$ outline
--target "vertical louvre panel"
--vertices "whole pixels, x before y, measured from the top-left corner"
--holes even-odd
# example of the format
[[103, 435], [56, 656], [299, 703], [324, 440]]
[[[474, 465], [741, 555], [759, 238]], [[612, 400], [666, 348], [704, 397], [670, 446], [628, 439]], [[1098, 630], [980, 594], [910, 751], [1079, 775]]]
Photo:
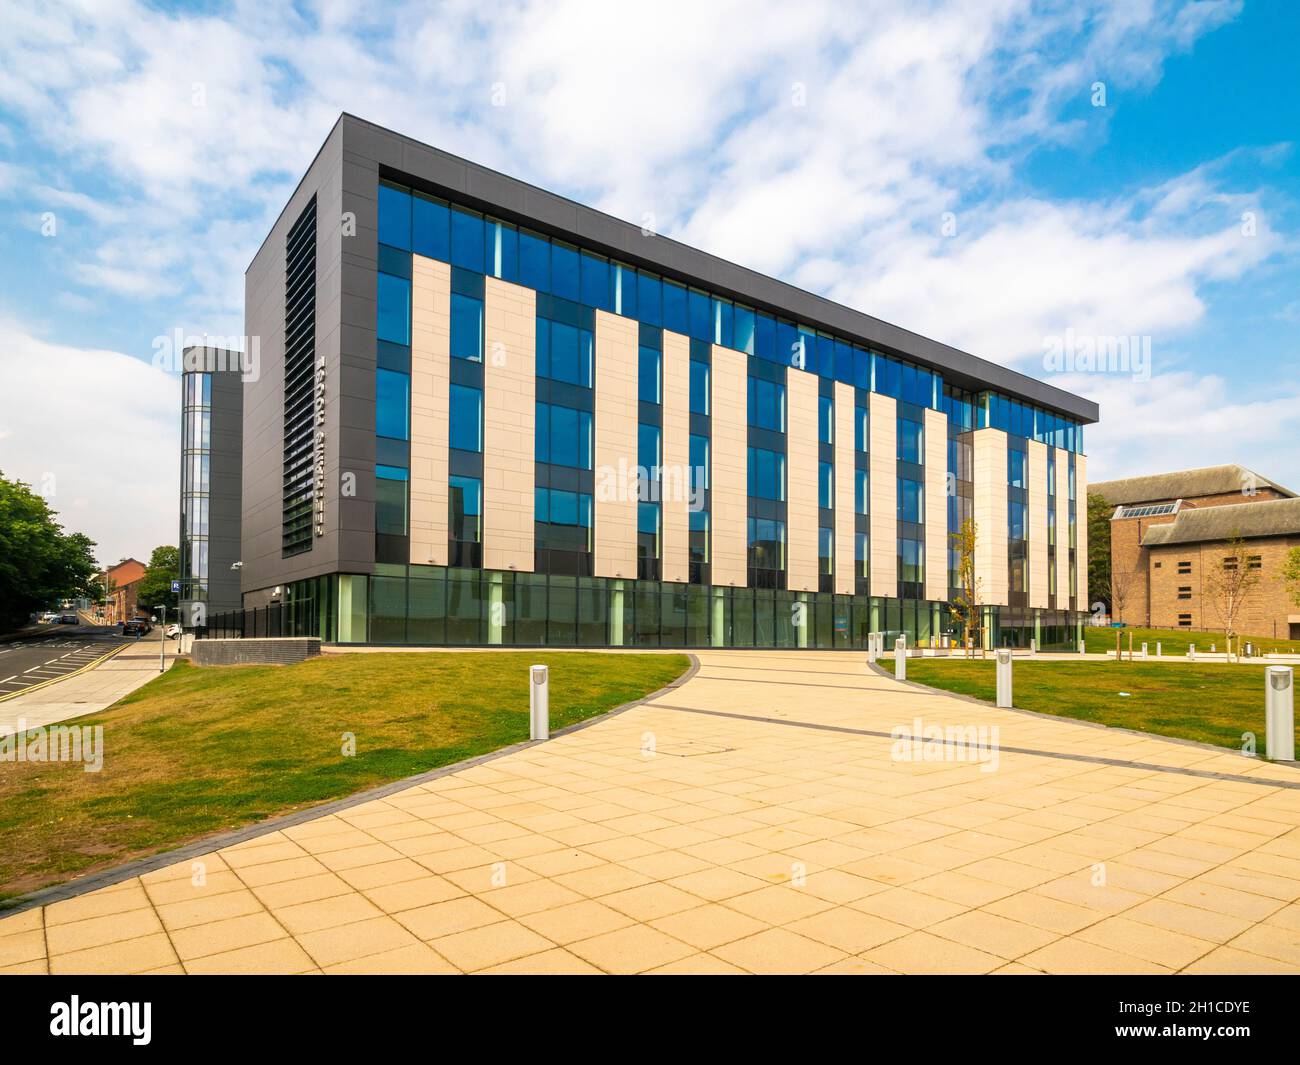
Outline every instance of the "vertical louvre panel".
[[283, 410], [284, 444], [283, 465], [282, 555], [287, 557], [310, 551], [313, 545], [313, 467], [316, 253], [316, 202], [314, 196], [291, 229], [286, 240], [285, 297], [284, 405]]

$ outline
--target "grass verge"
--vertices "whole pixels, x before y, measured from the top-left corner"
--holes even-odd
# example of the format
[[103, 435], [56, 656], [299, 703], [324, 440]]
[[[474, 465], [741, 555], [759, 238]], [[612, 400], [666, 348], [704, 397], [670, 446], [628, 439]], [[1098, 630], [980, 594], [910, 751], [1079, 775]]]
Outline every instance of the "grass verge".
[[[1244, 732], [1257, 736], [1256, 748], [1262, 755], [1264, 744], [1264, 667], [1184, 664], [1029, 661], [1017, 659], [1014, 666], [1014, 703], [1018, 708], [1242, 750]], [[908, 660], [908, 680], [994, 703], [996, 695], [995, 663], [991, 660], [917, 659]]]
[[[1116, 632], [1120, 633], [1122, 651], [1127, 654], [1129, 646], [1129, 633], [1133, 635], [1133, 650], [1136, 657], [1143, 642], [1148, 643], [1149, 654], [1155, 656], [1157, 642], [1162, 643], [1162, 652], [1166, 655], [1185, 655], [1190, 644], [1194, 644], [1200, 652], [1208, 652], [1213, 643], [1220, 653], [1226, 649], [1226, 640], [1222, 632], [1197, 632], [1175, 629], [1124, 628], [1120, 629], [1086, 627], [1084, 631], [1087, 653], [1103, 653], [1116, 650]], [[1300, 653], [1300, 641], [1246, 635], [1236, 638], [1243, 644], [1249, 641], [1259, 652]]]
[[[103, 770], [86, 773], [81, 763], [0, 762], [0, 908], [6, 899], [136, 858], [493, 751], [528, 738], [528, 666], [539, 662], [550, 667], [550, 717], [553, 730], [590, 718], [662, 687], [681, 675], [690, 663], [685, 655], [565, 653], [466, 653], [333, 654], [288, 667], [256, 666], [199, 669], [184, 661], [103, 712], [75, 720], [78, 726], [103, 725]], [[355, 737], [355, 755], [344, 755], [345, 733]]]

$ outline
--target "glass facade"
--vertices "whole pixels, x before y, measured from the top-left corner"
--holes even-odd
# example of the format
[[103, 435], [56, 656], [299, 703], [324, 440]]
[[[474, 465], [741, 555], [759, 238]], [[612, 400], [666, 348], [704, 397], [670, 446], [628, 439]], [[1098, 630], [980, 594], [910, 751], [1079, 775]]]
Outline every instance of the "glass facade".
[[[439, 199], [381, 182], [376, 310], [376, 573], [338, 576], [323, 594], [332, 605], [327, 638], [342, 642], [615, 646], [863, 647], [868, 631], [906, 632], [913, 644], [950, 630], [946, 605], [926, 600], [926, 411], [947, 415], [947, 534], [971, 516], [971, 433], [982, 427], [1002, 428], [1017, 441], [1009, 451], [1008, 492], [1024, 491], [1024, 441], [1035, 438], [1068, 450], [1073, 489], [1073, 455], [1082, 448], [1082, 428], [1068, 419], [992, 392], [962, 393], [927, 368]], [[536, 290], [534, 569], [531, 573], [483, 571], [485, 282], [491, 276]], [[442, 260], [450, 265], [449, 566], [409, 566], [411, 253]], [[594, 577], [595, 311], [637, 321], [637, 581]], [[813, 373], [817, 380], [817, 592], [787, 591], [788, 387], [791, 373]], [[711, 584], [712, 407], [737, 401], [746, 403], [747, 588]], [[664, 329], [689, 339], [689, 582], [663, 582]], [[895, 398], [897, 452], [888, 458], [896, 480], [896, 597], [871, 596], [870, 393]], [[852, 435], [851, 558], [836, 558], [836, 431]], [[747, 354], [746, 395], [733, 398], [712, 395], [713, 345]], [[1016, 546], [1029, 538], [1013, 504], [1008, 511], [1013, 594], [1006, 638], [1014, 640], [1016, 599]], [[837, 566], [851, 574], [855, 595], [835, 594]], [[836, 384], [850, 386], [851, 405], [837, 409]], [[948, 552], [948, 584], [954, 582], [955, 558]], [[808, 626], [795, 624], [802, 603]]]
[[212, 391], [212, 373], [190, 372], [182, 376], [182, 455], [179, 541], [181, 601], [206, 602], [208, 598]]

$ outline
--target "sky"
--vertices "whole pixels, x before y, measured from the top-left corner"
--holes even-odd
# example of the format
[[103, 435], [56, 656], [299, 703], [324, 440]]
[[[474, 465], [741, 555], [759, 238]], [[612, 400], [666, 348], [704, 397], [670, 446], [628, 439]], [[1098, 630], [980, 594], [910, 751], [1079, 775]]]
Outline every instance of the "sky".
[[[107, 564], [177, 540], [180, 379], [153, 363], [167, 337], [243, 335], [243, 273], [273, 220], [343, 110], [1088, 397], [1101, 404], [1101, 423], [1085, 432], [1090, 481], [1235, 461], [1300, 491], [1300, 159], [1300, 97], [1291, 49], [1300, 37], [1300, 6], [1287, 0], [988, 0], [972, 2], [727, 0], [609, 4], [600, 0], [453, 0], [447, 4], [28, 2], [0, 0], [0, 458], [0, 472], [36, 485], [69, 529], [90, 534]], [[1127, 354], [1098, 371], [1085, 353], [1106, 347]]]

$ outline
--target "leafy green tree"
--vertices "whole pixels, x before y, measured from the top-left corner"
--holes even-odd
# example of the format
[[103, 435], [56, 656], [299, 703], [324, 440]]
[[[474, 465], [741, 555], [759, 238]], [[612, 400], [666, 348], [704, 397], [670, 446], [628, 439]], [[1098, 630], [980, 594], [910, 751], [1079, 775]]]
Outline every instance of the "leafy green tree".
[[86, 595], [97, 568], [93, 552], [94, 542], [81, 533], [65, 533], [46, 501], [23, 482], [7, 480], [0, 472], [0, 630], [19, 627], [32, 613], [55, 604], [62, 599]]
[[179, 550], [176, 546], [163, 545], [155, 548], [137, 590], [137, 601], [141, 609], [152, 611], [158, 606], [166, 605], [171, 612], [178, 607], [178, 594], [171, 591], [172, 581], [179, 578]]
[[1282, 574], [1288, 594], [1295, 605], [1300, 607], [1300, 545], [1289, 550], [1282, 568]]
[[[1116, 509], [1099, 494], [1089, 493], [1087, 497], [1087, 523], [1088, 604], [1080, 604], [1081, 609], [1090, 610], [1094, 602], [1104, 602], [1109, 612], [1112, 605], [1111, 553], [1111, 516]], [[1058, 567], [1062, 564], [1058, 553]], [[1058, 552], [1062, 550], [1062, 546], [1058, 544]]]

